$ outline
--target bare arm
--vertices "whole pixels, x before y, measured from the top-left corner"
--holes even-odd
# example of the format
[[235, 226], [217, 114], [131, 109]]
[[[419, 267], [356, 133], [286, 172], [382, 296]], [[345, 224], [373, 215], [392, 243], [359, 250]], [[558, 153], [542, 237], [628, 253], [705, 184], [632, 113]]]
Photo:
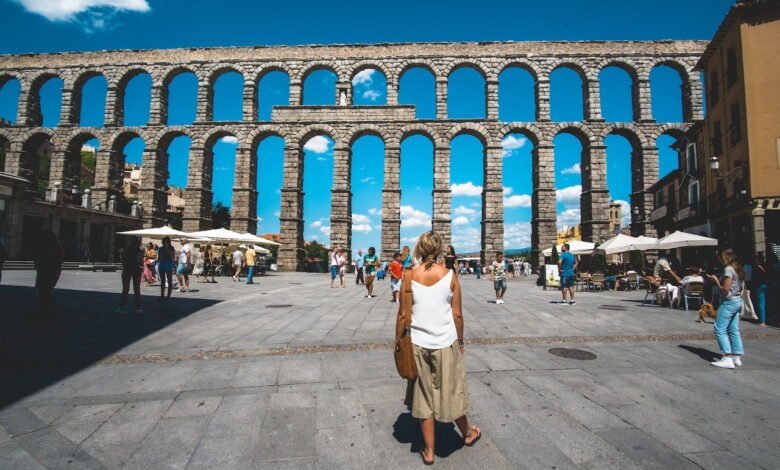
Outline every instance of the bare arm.
[[404, 313], [405, 309], [406, 296], [403, 294], [407, 287], [407, 282], [411, 282], [407, 279], [411, 277], [411, 273], [405, 273], [403, 277], [401, 294], [399, 297], [400, 301], [397, 313], [396, 324], [395, 338], [396, 348], [398, 347], [398, 343], [403, 335], [406, 324], [406, 321]]
[[[464, 325], [462, 312], [461, 289], [457, 279], [454, 275], [452, 289], [453, 293], [452, 304], [452, 312], [457, 334], [458, 340], [462, 341], [464, 337]], [[461, 351], [463, 350], [462, 343], [461, 345]]]

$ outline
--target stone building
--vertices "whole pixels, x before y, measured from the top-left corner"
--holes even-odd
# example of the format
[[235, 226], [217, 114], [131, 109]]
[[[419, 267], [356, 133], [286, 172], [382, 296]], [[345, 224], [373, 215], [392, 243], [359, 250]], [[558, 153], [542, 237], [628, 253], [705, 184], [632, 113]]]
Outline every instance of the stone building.
[[[146, 226], [163, 224], [166, 207], [167, 147], [173, 138], [183, 135], [191, 137], [184, 230], [210, 229], [213, 143], [228, 135], [238, 140], [231, 226], [234, 230], [255, 232], [257, 221], [257, 146], [267, 136], [280, 136], [285, 140], [279, 261], [280, 270], [301, 270], [303, 261], [303, 145], [314, 135], [328, 135], [335, 143], [330, 227], [332, 244], [351, 249], [351, 145], [357, 138], [369, 134], [380, 137], [385, 144], [381, 255], [386, 258], [400, 246], [400, 150], [403, 139], [420, 133], [434, 144], [432, 225], [448, 242], [451, 237], [450, 141], [461, 134], [472, 134], [483, 143], [482, 253], [504, 249], [502, 140], [510, 133], [524, 134], [533, 145], [532, 260], [539, 262], [542, 250], [556, 241], [556, 205], [553, 138], [564, 131], [573, 134], [582, 142], [582, 193], [580, 202], [582, 239], [596, 241], [606, 239], [609, 229], [609, 195], [606, 185], [605, 137], [615, 133], [625, 137], [632, 143], [632, 229], [635, 234], [654, 232], [648, 220], [654, 204], [647, 188], [658, 179], [658, 152], [655, 141], [662, 134], [680, 135], [694, 119], [701, 119], [701, 82], [695, 64], [707, 44], [697, 41], [508, 42], [397, 44], [174, 49], [19, 55], [0, 57], [0, 83], [16, 78], [21, 84], [16, 126], [0, 129], [0, 143], [8, 147], [5, 171], [16, 176], [37, 167], [33, 149], [48, 141], [54, 147], [47, 185], [67, 177], [74, 151], [93, 138], [99, 141], [93, 198], [100, 205], [121, 191], [122, 149], [131, 139], [142, 137], [146, 145], [142, 156], [144, 170], [139, 191]], [[535, 82], [536, 117], [532, 122], [499, 122], [499, 74], [514, 66], [529, 71]], [[483, 76], [486, 116], [480, 119], [451, 119], [446, 115], [449, 74], [463, 67], [473, 68]], [[684, 122], [680, 123], [655, 122], [651, 113], [650, 72], [658, 65], [672, 66], [682, 78]], [[607, 123], [601, 116], [599, 72], [610, 65], [624, 69], [632, 79], [633, 122]], [[584, 120], [576, 122], [552, 122], [550, 114], [550, 73], [564, 66], [578, 72], [582, 82]], [[414, 67], [422, 67], [435, 77], [436, 119], [417, 119], [414, 106], [398, 104], [402, 74]], [[168, 125], [168, 98], [170, 81], [185, 70], [199, 78], [196, 122], [183, 126]], [[244, 79], [243, 120], [235, 122], [213, 122], [214, 82], [226, 71], [240, 72]], [[124, 126], [123, 104], [127, 82], [142, 72], [152, 77], [150, 119], [143, 127]], [[98, 74], [108, 82], [104, 128], [78, 127], [84, 81]], [[289, 105], [275, 107], [270, 121], [258, 121], [258, 82], [270, 71], [283, 71], [289, 78]], [[382, 73], [387, 79], [386, 106], [353, 106], [352, 78], [368, 68]], [[333, 106], [303, 106], [303, 84], [312, 71], [331, 70], [337, 77]], [[53, 129], [41, 127], [40, 88], [52, 76], [64, 80], [60, 125]]]

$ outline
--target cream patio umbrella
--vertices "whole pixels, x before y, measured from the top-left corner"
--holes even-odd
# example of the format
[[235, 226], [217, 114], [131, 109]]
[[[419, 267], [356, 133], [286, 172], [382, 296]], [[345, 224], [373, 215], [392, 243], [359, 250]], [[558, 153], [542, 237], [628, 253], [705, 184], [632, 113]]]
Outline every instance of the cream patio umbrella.
[[247, 234], [243, 234], [223, 228], [217, 228], [219, 229], [214, 229], [190, 233], [189, 235], [193, 237], [204, 238], [210, 239], [216, 243], [222, 244], [255, 243], [255, 239]]
[[168, 237], [174, 240], [185, 238], [191, 241], [211, 241], [208, 237], [197, 236], [194, 234], [179, 231], [168, 226], [163, 226], [163, 227], [117, 232], [118, 235], [136, 236], [146, 238], [158, 240]]
[[645, 249], [641, 247], [648, 245], [644, 244], [636, 238], [621, 233], [603, 243], [596, 248], [597, 251], [602, 252], [607, 255], [616, 254]]
[[[565, 243], [569, 243], [570, 251], [573, 255], [588, 255], [592, 253], [595, 248], [595, 244], [594, 243], [578, 240], [571, 240]], [[551, 256], [552, 252], [552, 248], [547, 248], [549, 249], [543, 250], [543, 256]], [[557, 247], [558, 252], [561, 253], [563, 244], [559, 244]]]
[[244, 233], [244, 235], [251, 239], [252, 239], [254, 244], [261, 244], [273, 246], [280, 246], [281, 244], [265, 238], [255, 235], [248, 233]]
[[664, 237], [659, 240], [659, 249], [671, 249], [689, 247], [714, 246], [718, 246], [718, 240], [716, 239], [688, 233], [679, 231], [673, 233]]

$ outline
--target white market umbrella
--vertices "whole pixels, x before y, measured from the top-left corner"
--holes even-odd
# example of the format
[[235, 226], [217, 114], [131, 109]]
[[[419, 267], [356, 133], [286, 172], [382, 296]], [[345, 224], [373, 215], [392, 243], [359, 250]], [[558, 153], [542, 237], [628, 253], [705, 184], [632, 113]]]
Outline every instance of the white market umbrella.
[[192, 232], [190, 235], [194, 237], [203, 238], [207, 238], [214, 241], [214, 242], [227, 244], [236, 243], [254, 243], [254, 239], [245, 234], [238, 233], [224, 228], [218, 228], [220, 229], [215, 229], [196, 232]]
[[643, 235], [639, 235], [641, 236], [635, 237], [638, 243], [634, 246], [637, 246], [639, 250], [643, 251], [646, 250], [655, 250], [659, 249], [659, 239], [652, 237], [647, 237]]
[[679, 231], [678, 231], [666, 236], [659, 240], [659, 249], [670, 249], [687, 247], [716, 246], [718, 245], [718, 240], [716, 239], [688, 233]]
[[638, 250], [651, 249], [653, 248], [647, 248], [647, 242], [643, 242], [634, 237], [629, 236], [621, 233], [603, 243], [596, 248], [596, 250], [608, 255], [623, 253]]
[[256, 245], [258, 244], [262, 244], [274, 246], [278, 246], [282, 245], [278, 243], [259, 236], [248, 233], [244, 233], [248, 238], [252, 239], [254, 244]]
[[[592, 253], [595, 248], [595, 244], [594, 243], [578, 240], [572, 240], [567, 242], [570, 247], [570, 253], [574, 255], [587, 255]], [[543, 250], [543, 256], [551, 256], [552, 252], [552, 248], [547, 248], [549, 249]], [[563, 244], [558, 244], [557, 249], [558, 253], [561, 253]]]
[[166, 237], [173, 239], [180, 239], [185, 238], [194, 241], [210, 241], [207, 237], [196, 236], [193, 234], [180, 231], [174, 229], [169, 226], [164, 226], [155, 228], [134, 230], [121, 232], [117, 232], [118, 235], [122, 235], [135, 236], [153, 239], [162, 239]]
[[265, 255], [270, 254], [270, 250], [267, 249], [263, 247], [256, 245], [253, 246], [253, 247], [255, 251], [259, 254]]

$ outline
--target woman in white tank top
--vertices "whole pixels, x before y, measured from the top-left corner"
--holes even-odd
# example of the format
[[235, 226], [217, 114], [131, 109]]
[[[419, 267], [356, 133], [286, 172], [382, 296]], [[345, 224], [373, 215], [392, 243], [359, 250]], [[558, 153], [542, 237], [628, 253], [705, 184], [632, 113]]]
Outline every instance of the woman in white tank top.
[[[408, 383], [405, 404], [410, 407], [412, 415], [420, 420], [424, 443], [420, 454], [425, 464], [433, 463], [435, 452], [435, 421], [456, 423], [464, 439], [464, 444], [471, 447], [482, 435], [478, 426], [470, 426], [466, 414], [468, 410], [468, 395], [463, 358], [463, 323], [459, 282], [451, 270], [436, 263], [443, 251], [441, 236], [432, 231], [419, 236], [414, 257], [419, 259], [422, 264], [405, 273], [404, 282], [411, 284], [412, 298], [411, 338], [418, 378]], [[396, 341], [400, 340], [404, 326], [403, 321], [397, 321]], [[402, 302], [399, 308], [399, 318], [402, 318], [405, 299], [402, 295]]]

